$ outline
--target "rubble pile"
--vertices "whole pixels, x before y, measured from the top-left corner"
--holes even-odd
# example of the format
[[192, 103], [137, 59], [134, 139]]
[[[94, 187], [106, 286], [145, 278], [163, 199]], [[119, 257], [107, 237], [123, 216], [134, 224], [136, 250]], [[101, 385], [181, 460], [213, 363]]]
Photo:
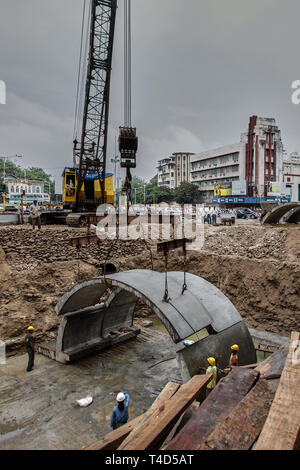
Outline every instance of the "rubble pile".
[[6, 260], [9, 265], [14, 266], [19, 270], [31, 270], [36, 268], [41, 262], [46, 263], [80, 260], [97, 267], [106, 260], [108, 254], [110, 251], [110, 257], [117, 258], [137, 255], [145, 250], [145, 242], [138, 240], [133, 242], [125, 240], [117, 241], [113, 244], [113, 240], [106, 240], [100, 241], [100, 247], [95, 243], [86, 246], [82, 246], [80, 250], [70, 245], [71, 238], [87, 235], [87, 228], [78, 228], [54, 226], [43, 226], [41, 231], [33, 230], [28, 226], [8, 226], [4, 227], [0, 227], [0, 244], [6, 256]]
[[287, 237], [287, 229], [281, 228], [272, 229], [256, 225], [251, 226], [242, 226], [231, 229], [224, 228], [218, 231], [213, 227], [206, 233], [205, 240], [204, 250], [219, 255], [233, 255], [235, 256], [259, 259], [266, 258], [274, 258], [280, 260], [284, 259], [286, 255], [286, 250], [285, 245]]

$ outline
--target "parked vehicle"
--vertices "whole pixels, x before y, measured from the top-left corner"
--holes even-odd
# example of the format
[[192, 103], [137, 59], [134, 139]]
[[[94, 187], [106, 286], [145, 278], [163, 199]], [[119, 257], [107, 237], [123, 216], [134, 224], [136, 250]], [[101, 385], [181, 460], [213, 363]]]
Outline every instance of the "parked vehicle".
[[13, 205], [8, 205], [6, 206], [5, 207], [5, 212], [18, 212], [18, 207], [17, 207]]
[[246, 208], [242, 208], [244, 209], [239, 209], [237, 212], [237, 218], [246, 219], [256, 219], [259, 217], [257, 213], [256, 213], [250, 209]]

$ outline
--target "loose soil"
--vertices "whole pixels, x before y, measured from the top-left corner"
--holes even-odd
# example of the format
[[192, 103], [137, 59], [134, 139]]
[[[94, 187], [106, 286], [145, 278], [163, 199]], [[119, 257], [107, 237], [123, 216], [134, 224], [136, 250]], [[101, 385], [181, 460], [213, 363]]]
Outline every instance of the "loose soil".
[[[78, 250], [70, 245], [70, 238], [85, 234], [87, 230], [61, 226], [43, 226], [41, 231], [33, 231], [30, 226], [1, 226], [0, 234], [0, 339], [6, 342], [8, 354], [13, 354], [23, 352], [25, 329], [31, 324], [35, 325], [37, 342], [55, 338], [60, 320], [53, 309], [62, 294], [79, 282], [99, 275], [100, 266], [108, 257], [117, 261], [121, 270], [147, 268], [164, 271], [164, 262], [156, 253], [155, 241], [147, 244], [143, 240], [117, 241], [113, 244], [111, 240], [102, 241], [100, 245], [92, 244]], [[291, 331], [300, 329], [300, 310], [299, 281], [300, 259], [300, 226], [262, 226], [253, 220], [230, 227], [221, 227], [205, 226], [205, 243], [200, 251], [189, 251], [187, 258], [187, 271], [201, 276], [214, 284], [224, 292], [234, 304], [241, 314], [249, 327], [257, 328], [289, 336]], [[168, 270], [183, 270], [182, 251], [178, 249], [169, 255]], [[138, 302], [135, 313], [142, 318], [151, 314], [149, 308]]]

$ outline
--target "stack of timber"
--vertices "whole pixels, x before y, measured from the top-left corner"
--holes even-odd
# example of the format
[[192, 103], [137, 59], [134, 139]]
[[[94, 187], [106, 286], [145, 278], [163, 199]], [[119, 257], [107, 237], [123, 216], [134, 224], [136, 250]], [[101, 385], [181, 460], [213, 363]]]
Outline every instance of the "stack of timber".
[[254, 450], [300, 450], [300, 334], [297, 332], [293, 332], [291, 338], [288, 356], [280, 380], [270, 411]]
[[257, 439], [263, 427], [272, 403], [274, 395], [279, 383], [279, 379], [283, 369], [289, 348], [285, 346], [279, 349], [260, 364], [243, 367], [241, 368], [251, 368], [260, 374], [258, 380], [254, 386], [226, 418], [222, 420], [202, 443], [198, 449], [205, 450], [247, 450], [251, 448]]
[[292, 333], [290, 345], [283, 346], [261, 363], [242, 367], [234, 367], [225, 378], [221, 379], [215, 388], [201, 404], [195, 402], [212, 377], [204, 375], [195, 376], [188, 382], [181, 386], [170, 381], [147, 412], [106, 436], [101, 440], [86, 449], [95, 450], [159, 450], [253, 450], [300, 450], [300, 333]]
[[191, 419], [182, 430], [171, 442], [166, 448], [169, 450], [248, 450], [252, 448], [260, 435], [271, 407], [288, 354], [288, 347], [283, 346], [260, 364], [247, 367], [234, 368], [227, 377], [221, 380]]
[[243, 399], [258, 380], [259, 373], [253, 370], [249, 369], [235, 367], [225, 378], [221, 379], [215, 388], [203, 402], [199, 408], [188, 422], [166, 448], [168, 450], [198, 450], [202, 446], [206, 439], [221, 421], [231, 414], [234, 409], [239, 403]]

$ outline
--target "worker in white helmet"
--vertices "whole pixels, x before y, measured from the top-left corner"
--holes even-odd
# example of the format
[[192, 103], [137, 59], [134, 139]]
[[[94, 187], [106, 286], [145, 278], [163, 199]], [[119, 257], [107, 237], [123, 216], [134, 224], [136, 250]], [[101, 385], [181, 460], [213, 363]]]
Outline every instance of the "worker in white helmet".
[[114, 407], [111, 419], [111, 428], [116, 429], [124, 424], [126, 424], [128, 420], [128, 410], [130, 399], [129, 394], [125, 392], [121, 391], [120, 391], [117, 396], [117, 402], [118, 404]]

